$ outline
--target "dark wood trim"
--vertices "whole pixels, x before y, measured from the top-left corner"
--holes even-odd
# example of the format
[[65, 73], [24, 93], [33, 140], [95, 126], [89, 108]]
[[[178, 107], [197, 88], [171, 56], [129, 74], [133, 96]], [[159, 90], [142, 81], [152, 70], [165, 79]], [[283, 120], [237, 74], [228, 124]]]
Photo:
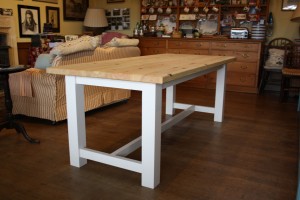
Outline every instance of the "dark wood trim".
[[29, 64], [28, 60], [29, 52], [29, 48], [31, 43], [29, 42], [18, 42], [17, 44], [18, 52], [19, 64], [25, 65]]

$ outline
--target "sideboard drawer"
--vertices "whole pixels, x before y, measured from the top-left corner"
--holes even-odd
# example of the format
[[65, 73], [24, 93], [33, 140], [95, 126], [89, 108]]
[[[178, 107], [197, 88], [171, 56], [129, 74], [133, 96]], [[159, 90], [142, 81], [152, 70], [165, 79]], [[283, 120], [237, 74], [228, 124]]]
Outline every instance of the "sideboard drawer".
[[204, 50], [198, 49], [200, 50], [194, 49], [168, 49], [168, 53], [186, 54], [202, 55], [209, 55], [209, 50], [207, 49], [208, 50], [202, 49]]
[[146, 40], [140, 40], [140, 42], [139, 46], [142, 47], [149, 47], [162, 48], [166, 48], [166, 40], [158, 40], [160, 39], [154, 40], [150, 40], [144, 39]]
[[214, 49], [221, 50], [232, 50], [236, 49], [236, 43], [220, 42], [212, 42], [211, 45], [211, 49], [214, 50]]
[[230, 51], [220, 50], [212, 50], [211, 53], [211, 55], [226, 56], [234, 56], [234, 51]]
[[259, 54], [258, 56], [257, 52], [253, 52], [239, 51], [235, 51], [234, 55], [232, 56], [235, 56], [237, 61], [252, 62], [257, 62], [259, 59]]
[[238, 43], [224, 42], [212, 42], [212, 49], [230, 50], [239, 50], [246, 51], [257, 51], [259, 48], [259, 44], [247, 43], [242, 43], [236, 42]]
[[168, 48], [173, 49], [209, 49], [209, 42], [203, 42], [199, 41], [193, 42], [177, 41], [169, 41], [168, 44]]
[[259, 56], [258, 56], [257, 52], [245, 52], [240, 51], [220, 50], [212, 50], [211, 53], [211, 55], [228, 56], [235, 56], [237, 61], [248, 62], [257, 62], [259, 60]]
[[252, 51], [257, 52], [259, 49], [260, 45], [256, 43], [257, 44], [249, 43], [236, 43], [235, 50], [248, 51]]
[[234, 72], [228, 71], [226, 79], [226, 84], [240, 86], [246, 86], [255, 87], [256, 79], [256, 75], [254, 74], [246, 73]]
[[142, 56], [143, 55], [148, 55], [161, 54], [166, 53], [166, 49], [164, 48], [140, 48]]
[[256, 73], [257, 71], [257, 63], [251, 62], [232, 62], [228, 64], [227, 65], [228, 71], [242, 72], [249, 73]]

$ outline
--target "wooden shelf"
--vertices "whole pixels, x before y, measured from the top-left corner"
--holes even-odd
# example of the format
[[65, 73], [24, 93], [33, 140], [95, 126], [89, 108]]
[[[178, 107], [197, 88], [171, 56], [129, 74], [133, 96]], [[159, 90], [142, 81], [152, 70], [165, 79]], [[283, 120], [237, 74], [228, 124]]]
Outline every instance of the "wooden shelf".
[[[196, 6], [182, 6], [181, 3], [182, 0], [177, 0], [176, 6], [172, 5], [172, 6], [165, 5], [161, 6], [154, 6], [150, 5], [146, 6], [143, 6], [143, 0], [141, 0], [141, 10], [146, 8], [146, 13], [141, 13], [141, 15], [157, 15], [157, 20], [146, 20], [144, 19], [140, 21], [146, 22], [150, 25], [155, 27], [157, 23], [155, 22], [163, 17], [167, 17], [172, 15], [176, 15], [176, 25], [175, 29], [178, 30], [181, 24], [185, 22], [189, 21], [195, 26], [200, 19], [199, 15], [203, 15], [216, 14], [218, 15], [218, 33], [222, 35], [221, 28], [221, 23], [225, 15], [232, 14], [233, 17], [236, 12], [240, 14], [247, 14], [247, 18], [243, 21], [249, 21], [250, 19], [250, 14], [242, 10], [248, 4], [224, 4], [226, 5], [221, 4], [207, 5], [209, 11], [204, 13], [203, 9], [205, 6], [204, 4], [198, 5], [199, 11], [194, 13], [193, 9]], [[265, 4], [260, 5], [261, 10], [257, 13], [258, 19], [257, 23], [261, 18], [265, 19], [265, 24], [269, 13], [269, 1], [271, 0], [266, 0]], [[196, 15], [196, 19], [190, 20], [180, 20], [180, 14], [191, 15]], [[171, 14], [165, 13], [166, 9], [170, 7], [173, 10]], [[150, 7], [155, 9], [155, 13], [149, 13]], [[157, 11], [158, 7], [163, 9], [163, 13], [158, 13]], [[216, 12], [211, 10], [215, 6], [219, 10]], [[189, 12], [184, 12], [184, 8], [189, 7]], [[237, 20], [240, 21], [244, 20]], [[237, 24], [239, 23], [234, 23]]]

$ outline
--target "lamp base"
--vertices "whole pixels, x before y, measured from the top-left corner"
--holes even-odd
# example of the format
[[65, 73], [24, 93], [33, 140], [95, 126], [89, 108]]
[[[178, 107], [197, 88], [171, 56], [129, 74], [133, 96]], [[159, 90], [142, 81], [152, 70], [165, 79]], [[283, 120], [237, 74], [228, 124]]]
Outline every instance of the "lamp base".
[[85, 32], [91, 33], [94, 35], [92, 36], [100, 35], [104, 32], [106, 31], [107, 27], [84, 27]]

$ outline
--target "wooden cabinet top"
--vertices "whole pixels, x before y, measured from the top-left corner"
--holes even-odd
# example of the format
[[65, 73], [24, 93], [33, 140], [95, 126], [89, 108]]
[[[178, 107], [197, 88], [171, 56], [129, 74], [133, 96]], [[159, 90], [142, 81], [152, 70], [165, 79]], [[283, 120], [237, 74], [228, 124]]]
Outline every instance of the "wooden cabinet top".
[[140, 40], [141, 42], [146, 40], [157, 41], [168, 41], [166, 40], [172, 41], [191, 42], [203, 41], [220, 42], [240, 43], [262, 43], [266, 42], [264, 40], [250, 39], [236, 39], [222, 38], [210, 37], [192, 38], [170, 38], [152, 37], [134, 37]]

